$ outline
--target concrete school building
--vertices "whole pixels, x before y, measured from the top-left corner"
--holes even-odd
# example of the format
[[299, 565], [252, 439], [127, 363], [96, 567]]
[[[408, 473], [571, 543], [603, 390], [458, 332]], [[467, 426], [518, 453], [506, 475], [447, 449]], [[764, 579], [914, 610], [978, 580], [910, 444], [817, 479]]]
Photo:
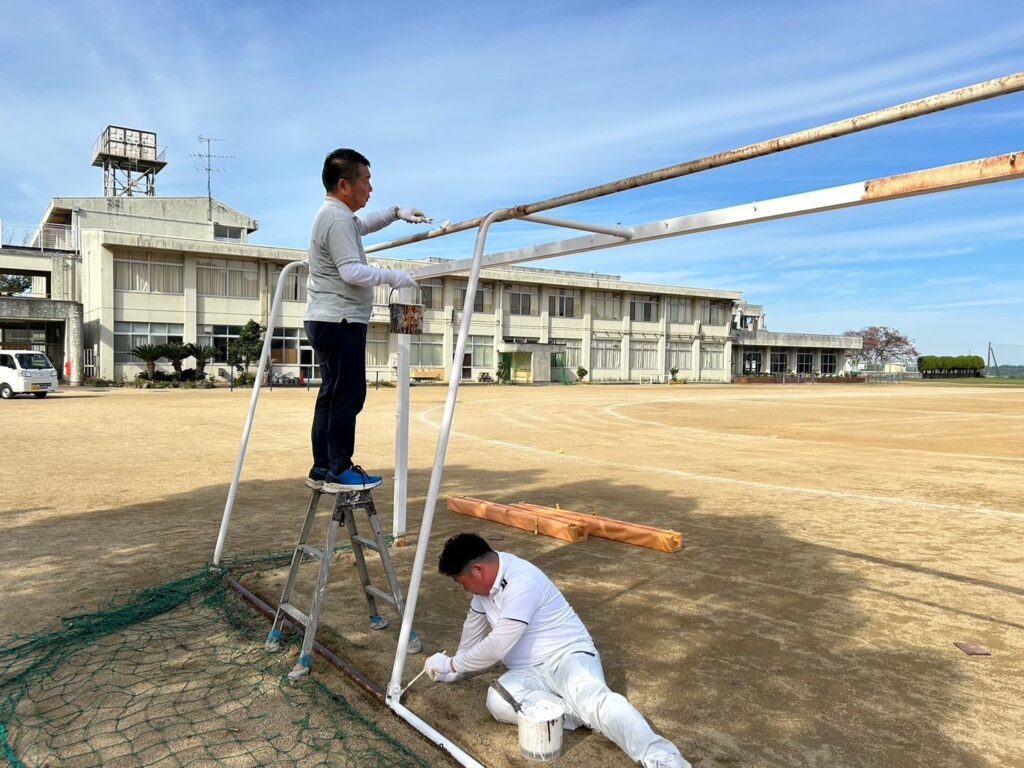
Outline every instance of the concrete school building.
[[[206, 370], [226, 376], [226, 345], [251, 318], [266, 326], [281, 269], [290, 262], [307, 259], [305, 250], [249, 244], [258, 221], [220, 202], [203, 197], [54, 197], [38, 226], [17, 240], [0, 220], [0, 274], [23, 274], [33, 278], [30, 296], [0, 298], [0, 346], [44, 350], [73, 385], [85, 378], [133, 378], [145, 366], [129, 353], [134, 346], [177, 341], [215, 346], [220, 352]], [[424, 333], [411, 337], [414, 376], [445, 381], [453, 374], [472, 381], [503, 366], [514, 380], [525, 383], [576, 381], [577, 368], [586, 368], [588, 380], [611, 382], [666, 381], [674, 368], [678, 378], [693, 382], [728, 382], [738, 375], [769, 373], [839, 375], [849, 370], [849, 353], [862, 347], [860, 338], [825, 335], [768, 332], [763, 307], [745, 303], [739, 291], [633, 283], [611, 275], [511, 266], [482, 270], [464, 359], [452, 360], [465, 296], [467, 278], [454, 276], [423, 280]], [[274, 374], [318, 379], [315, 357], [303, 333], [306, 273], [303, 268], [286, 276], [283, 307], [272, 336]], [[367, 368], [369, 381], [394, 379], [397, 341], [389, 334], [388, 287], [378, 287], [368, 335]], [[422, 262], [371, 257], [371, 264], [411, 269]]]

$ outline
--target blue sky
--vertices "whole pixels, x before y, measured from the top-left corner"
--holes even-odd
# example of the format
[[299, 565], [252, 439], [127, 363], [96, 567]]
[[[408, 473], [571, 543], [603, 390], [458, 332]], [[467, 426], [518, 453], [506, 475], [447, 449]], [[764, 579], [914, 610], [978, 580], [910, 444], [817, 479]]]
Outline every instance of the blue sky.
[[[213, 179], [214, 196], [261, 221], [254, 243], [302, 248], [322, 193], [318, 176], [324, 154], [335, 146], [355, 146], [372, 161], [375, 189], [369, 210], [393, 204], [418, 205], [440, 221], [469, 219], [498, 207], [527, 203], [1024, 69], [1024, 18], [1004, 2], [596, 2], [376, 2], [36, 2], [0, 0], [5, 36], [2, 141], [0, 145], [0, 219], [37, 222], [51, 196], [102, 195], [102, 171], [89, 165], [91, 144], [108, 123], [156, 131], [170, 163], [156, 181], [160, 195], [205, 195], [206, 176], [195, 169], [199, 134], [220, 138], [213, 151], [229, 156]], [[896, 325], [926, 354], [984, 354], [987, 341], [1024, 344], [1023, 183], [1017, 181], [547, 261], [544, 266], [604, 272], [642, 281], [743, 291], [748, 301], [765, 305], [770, 330], [833, 333], [869, 325]], [[626, 225], [1023, 149], [1024, 96], [1019, 94], [558, 210], [559, 216]], [[572, 235], [531, 225], [505, 224], [493, 230], [491, 251]], [[387, 253], [410, 258], [471, 255], [472, 236], [458, 235]], [[400, 222], [375, 240], [396, 238], [416, 230]]]

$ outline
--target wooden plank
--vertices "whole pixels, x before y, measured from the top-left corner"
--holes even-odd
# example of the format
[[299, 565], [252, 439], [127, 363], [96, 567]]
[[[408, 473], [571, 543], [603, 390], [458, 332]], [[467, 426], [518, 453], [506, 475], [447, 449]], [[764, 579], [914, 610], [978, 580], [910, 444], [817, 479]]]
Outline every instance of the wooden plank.
[[543, 514], [552, 519], [557, 519], [577, 523], [585, 527], [589, 536], [612, 540], [670, 553], [680, 551], [682, 547], [682, 535], [674, 531], [606, 517], [524, 503], [510, 505], [511, 508]]
[[448, 509], [453, 512], [499, 523], [536, 534], [541, 534], [572, 543], [587, 540], [587, 530], [583, 525], [570, 521], [558, 519], [526, 510], [513, 509], [509, 506], [467, 497], [449, 497], [448, 502]]

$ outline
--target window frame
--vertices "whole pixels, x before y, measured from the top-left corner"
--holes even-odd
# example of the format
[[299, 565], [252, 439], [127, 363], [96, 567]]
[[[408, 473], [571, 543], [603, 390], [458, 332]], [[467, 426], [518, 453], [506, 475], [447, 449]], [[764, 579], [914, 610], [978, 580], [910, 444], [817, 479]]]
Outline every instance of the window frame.
[[[660, 297], [654, 294], [631, 294], [630, 303], [630, 318], [631, 322], [635, 322], [656, 323], [660, 321]], [[637, 317], [640, 313], [644, 317]], [[654, 317], [647, 317], [650, 313]], [[642, 311], [638, 312], [639, 307]]]
[[[623, 295], [621, 292], [607, 291], [592, 291], [590, 295], [591, 309], [591, 315], [593, 320], [602, 320], [617, 321], [622, 319], [622, 313]], [[610, 315], [608, 312], [610, 307]]]
[[[513, 316], [536, 317], [540, 316], [540, 289], [539, 285], [513, 283], [507, 287], [506, 292], [508, 299], [508, 314]], [[523, 298], [527, 299], [528, 310], [523, 312]]]
[[550, 289], [548, 295], [549, 305], [548, 309], [550, 317], [567, 318], [582, 318], [582, 290], [572, 288], [558, 287]]

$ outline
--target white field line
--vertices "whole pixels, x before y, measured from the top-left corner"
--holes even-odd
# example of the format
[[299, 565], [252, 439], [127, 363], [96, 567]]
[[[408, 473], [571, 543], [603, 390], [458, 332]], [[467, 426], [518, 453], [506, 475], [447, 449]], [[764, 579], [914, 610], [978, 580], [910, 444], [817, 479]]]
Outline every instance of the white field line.
[[[629, 464], [620, 459], [612, 460], [598, 459], [572, 454], [571, 458], [576, 461], [596, 466], [607, 466], [634, 471], [640, 475], [654, 474], [763, 490], [780, 493], [801, 495], [858, 502], [866, 502], [903, 507], [908, 506], [952, 512], [979, 514], [1017, 520], [1024, 518], [1024, 512], [1003, 510], [989, 507], [974, 507], [957, 504], [948, 504], [896, 496], [885, 496], [799, 487], [733, 478], [727, 478], [675, 469]], [[503, 448], [552, 457], [556, 462], [559, 457], [566, 458], [556, 451], [467, 433], [452, 428], [450, 435]], [[436, 405], [421, 412], [417, 417], [419, 421], [439, 431], [441, 421], [430, 417], [443, 409], [444, 405]]]
[[[739, 442], [762, 441], [777, 445], [784, 443], [798, 443], [814, 445], [828, 445], [838, 447], [846, 447], [843, 443], [825, 439], [815, 440], [787, 437], [778, 438], [732, 432], [722, 432], [696, 427], [668, 425], [623, 414], [618, 412], [618, 408], [625, 408], [677, 402], [666, 400], [616, 404], [605, 406], [604, 412], [617, 419], [673, 431], [694, 433], [728, 439]], [[921, 449], [894, 447], [879, 445], [871, 445], [857, 450], [888, 451], [892, 452], [921, 454], [938, 458], [960, 458], [985, 461], [1004, 461], [1024, 463], [1024, 456], [1012, 456], [982, 455], [933, 451]]]

